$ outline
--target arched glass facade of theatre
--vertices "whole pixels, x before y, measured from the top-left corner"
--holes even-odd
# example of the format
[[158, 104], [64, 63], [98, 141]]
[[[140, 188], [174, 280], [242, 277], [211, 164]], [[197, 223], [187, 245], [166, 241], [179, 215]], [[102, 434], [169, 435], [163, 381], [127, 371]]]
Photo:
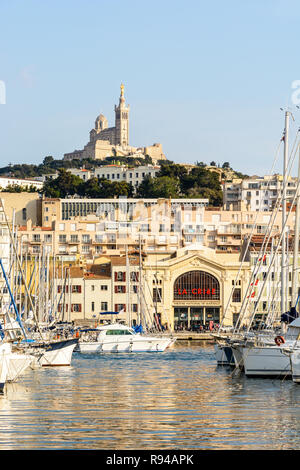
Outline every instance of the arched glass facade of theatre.
[[209, 325], [210, 320], [216, 323], [220, 323], [220, 284], [216, 277], [206, 272], [198, 270], [194, 270], [180, 275], [174, 282], [173, 302], [174, 310], [174, 329], [195, 329], [201, 326]]

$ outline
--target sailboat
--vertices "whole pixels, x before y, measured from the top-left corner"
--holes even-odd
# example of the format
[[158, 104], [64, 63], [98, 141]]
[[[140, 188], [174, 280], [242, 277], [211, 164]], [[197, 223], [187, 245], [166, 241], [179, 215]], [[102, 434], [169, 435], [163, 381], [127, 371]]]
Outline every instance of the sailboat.
[[[0, 264], [3, 276], [5, 280], [6, 284], [14, 310], [15, 316], [18, 323], [18, 331], [20, 329], [22, 341], [18, 342], [19, 349], [23, 348], [23, 353], [29, 355], [32, 359], [34, 358], [35, 367], [40, 366], [44, 367], [51, 366], [65, 366], [71, 364], [72, 354], [79, 339], [75, 337], [60, 339], [55, 339], [47, 329], [43, 332], [39, 321], [36, 314], [36, 309], [33, 304], [32, 297], [29, 291], [21, 262], [18, 254], [14, 237], [3, 206], [3, 201], [0, 199], [2, 210], [9, 233], [15, 261], [18, 276], [22, 281], [25, 291], [26, 299], [29, 303], [33, 317], [33, 322], [35, 326], [36, 332], [29, 331], [25, 324], [21, 319], [1, 258], [0, 259]], [[2, 329], [5, 334], [8, 330], [8, 326], [3, 324]], [[42, 289], [45, 290], [45, 285]], [[44, 306], [44, 309], [49, 308]], [[41, 298], [41, 291], [39, 296]]]
[[[281, 245], [281, 312], [287, 312], [286, 283], [286, 257], [285, 253], [286, 243], [286, 191], [289, 118], [290, 113], [287, 110], [285, 117], [284, 150], [284, 175], [282, 201], [282, 230], [279, 241], [275, 250], [271, 257], [270, 265], [256, 302], [253, 314], [246, 331], [242, 331], [241, 328], [235, 328], [235, 331], [228, 337], [223, 339], [223, 343], [219, 345], [218, 350], [220, 361], [222, 360], [221, 351], [224, 355], [227, 347], [227, 355], [225, 355], [225, 363], [230, 363], [228, 359], [229, 358], [228, 349], [233, 356], [235, 367], [242, 369], [247, 376], [287, 376], [291, 374], [290, 358], [286, 351], [290, 347], [293, 351], [297, 343], [300, 331], [299, 327], [300, 323], [296, 318], [295, 308], [291, 310], [287, 332], [276, 332], [272, 327], [268, 330], [252, 331], [250, 329], [255, 316], [256, 309], [271, 270], [279, 248]], [[291, 210], [297, 197], [297, 211], [295, 219], [293, 278], [292, 301], [295, 305], [296, 282], [299, 240], [299, 192], [300, 170], [300, 159], [299, 157], [298, 182], [295, 197], [290, 209]], [[241, 312], [239, 320], [241, 325], [245, 312]], [[280, 318], [287, 317], [287, 314], [283, 314]], [[243, 308], [245, 301], [245, 297], [243, 303]], [[272, 326], [272, 321], [269, 326]]]

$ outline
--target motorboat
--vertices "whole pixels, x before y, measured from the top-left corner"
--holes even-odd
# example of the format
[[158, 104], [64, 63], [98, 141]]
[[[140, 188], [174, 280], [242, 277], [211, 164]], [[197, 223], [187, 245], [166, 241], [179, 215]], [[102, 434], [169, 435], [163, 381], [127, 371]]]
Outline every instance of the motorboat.
[[175, 338], [167, 336], [153, 336], [149, 334], [142, 334], [127, 326], [119, 323], [113, 323], [113, 324], [98, 326], [97, 328], [93, 329], [82, 330], [81, 335], [76, 350], [81, 353], [121, 352], [163, 352], [175, 342]]

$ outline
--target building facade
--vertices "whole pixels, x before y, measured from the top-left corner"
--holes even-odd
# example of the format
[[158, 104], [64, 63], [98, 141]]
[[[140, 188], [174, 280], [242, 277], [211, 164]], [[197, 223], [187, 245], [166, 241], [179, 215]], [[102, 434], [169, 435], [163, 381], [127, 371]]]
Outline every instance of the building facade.
[[[263, 177], [256, 177], [244, 179], [232, 179], [232, 182], [223, 182], [223, 207], [227, 210], [241, 210], [243, 206], [250, 211], [271, 211], [275, 206], [276, 202], [282, 195], [283, 183], [283, 179], [282, 175], [267, 175]], [[297, 178], [289, 177], [287, 183], [286, 195], [288, 201], [292, 201], [295, 195], [297, 184]]]

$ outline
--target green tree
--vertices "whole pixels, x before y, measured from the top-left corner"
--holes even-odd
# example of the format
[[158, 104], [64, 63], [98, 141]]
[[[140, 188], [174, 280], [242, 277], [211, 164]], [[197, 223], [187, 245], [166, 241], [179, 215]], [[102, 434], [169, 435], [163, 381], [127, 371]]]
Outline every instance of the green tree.
[[83, 180], [79, 177], [70, 173], [63, 168], [58, 171], [58, 177], [54, 179], [47, 178], [43, 186], [42, 192], [48, 197], [57, 197], [64, 198], [68, 195], [72, 195], [77, 194], [82, 191], [82, 186]]
[[137, 197], [154, 198], [168, 198], [172, 197], [174, 198], [179, 197], [180, 186], [178, 180], [169, 176], [162, 176], [153, 178], [147, 175], [139, 186], [137, 190]]

